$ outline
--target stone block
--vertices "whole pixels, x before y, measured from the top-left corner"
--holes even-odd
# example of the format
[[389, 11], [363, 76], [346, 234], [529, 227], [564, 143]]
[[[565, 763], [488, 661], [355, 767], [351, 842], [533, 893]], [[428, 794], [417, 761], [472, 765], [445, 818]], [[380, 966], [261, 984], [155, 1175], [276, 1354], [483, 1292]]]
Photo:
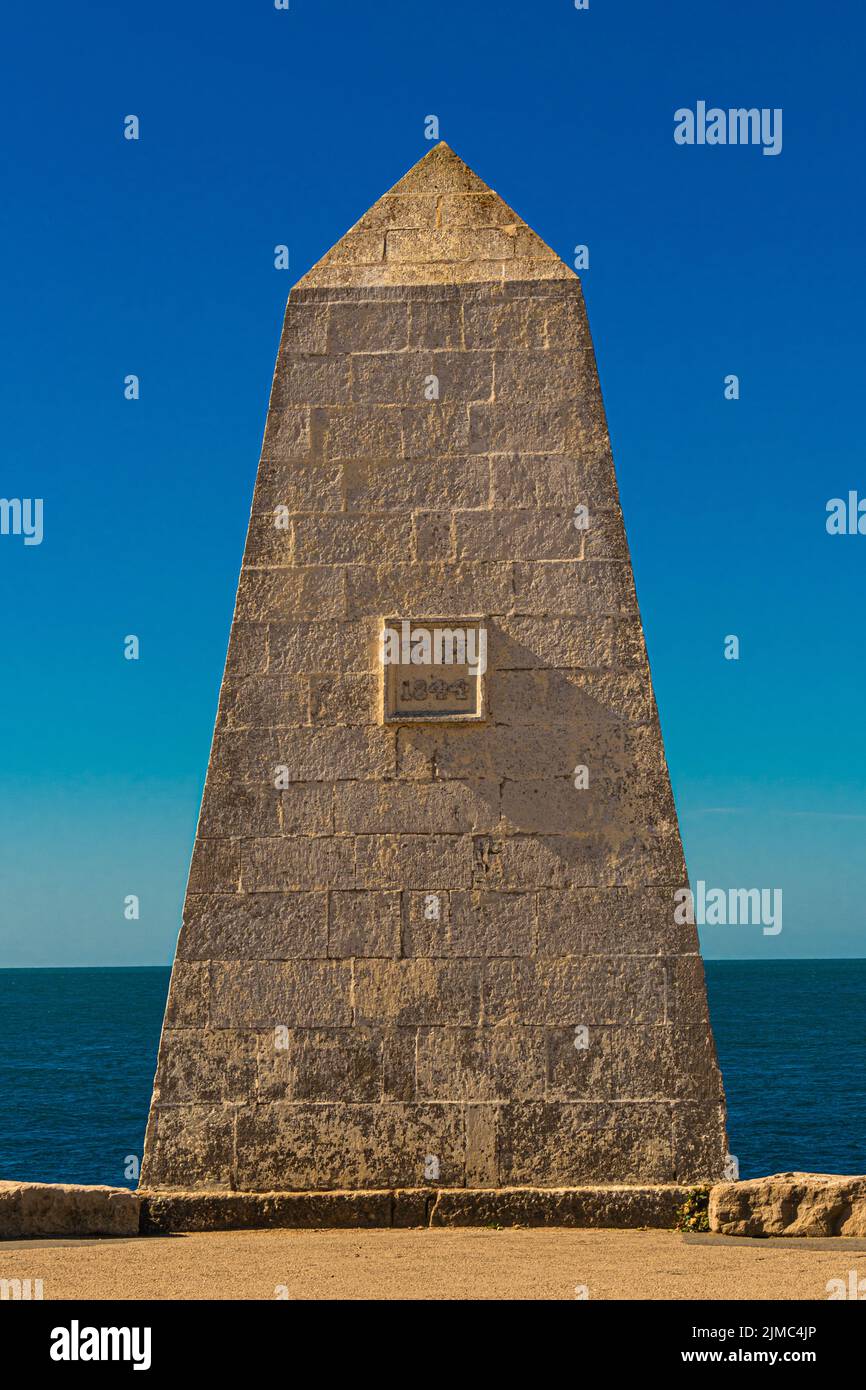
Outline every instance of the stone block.
[[349, 1026], [352, 1022], [350, 965], [341, 961], [307, 960], [292, 960], [281, 962], [216, 962], [210, 967], [211, 983], [210, 1021], [212, 1027], [220, 1029], [240, 1028], [273, 1029], [278, 1026], [316, 1028]]
[[159, 1083], [155, 1090], [155, 1100], [159, 1105], [194, 1104], [218, 1105], [224, 1102], [242, 1102], [255, 1092], [257, 1072], [256, 1061], [256, 1034], [235, 1029], [217, 1031], [210, 1029], [165, 1029], [160, 1046]]
[[322, 890], [317, 892], [202, 894], [187, 897], [184, 909], [183, 926], [178, 944], [178, 960], [193, 961], [222, 960], [226, 961], [281, 960], [305, 957], [325, 957], [327, 953], [327, 893]]
[[381, 566], [351, 566], [347, 572], [347, 609], [351, 616], [375, 614], [410, 614], [412, 618], [441, 618], [444, 613], [464, 615], [508, 612], [512, 601], [512, 565], [503, 562], [447, 564], [429, 561]]
[[409, 893], [407, 955], [438, 957], [520, 957], [533, 953], [535, 926], [535, 902], [533, 894], [507, 893], [476, 889], [451, 891], [431, 906], [428, 894]]
[[463, 1111], [461, 1106], [356, 1103], [348, 1106], [338, 1103], [300, 1104], [275, 1102], [241, 1109], [237, 1118], [238, 1158], [238, 1185], [250, 1192], [321, 1189], [360, 1189], [376, 1187], [385, 1178], [389, 1186], [416, 1186], [423, 1183], [429, 1157], [436, 1157], [439, 1177], [428, 1185], [463, 1185], [465, 1172]]
[[545, 1042], [543, 1030], [501, 1027], [421, 1027], [417, 1036], [417, 1083], [419, 1100], [426, 1101], [509, 1102], [513, 1100], [543, 1099], [545, 1094]]
[[306, 462], [276, 462], [263, 457], [259, 467], [253, 499], [253, 516], [266, 516], [273, 524], [279, 507], [280, 516], [307, 513], [340, 512], [343, 508], [343, 465]]
[[263, 455], [272, 461], [303, 460], [310, 456], [313, 442], [310, 408], [269, 409], [266, 421], [263, 445]]
[[223, 682], [217, 718], [217, 728], [222, 729], [298, 727], [307, 724], [309, 719], [309, 685], [306, 679], [298, 675], [274, 676], [257, 673]]
[[324, 353], [327, 349], [327, 338], [329, 318], [328, 306], [307, 302], [297, 302], [290, 293], [283, 324], [278, 361], [282, 360], [284, 354], [297, 353]]
[[455, 517], [456, 555], [458, 561], [552, 560], [581, 559], [584, 533], [575, 529], [571, 511], [547, 512], [497, 509], [488, 512], [482, 511], [458, 512]]
[[702, 1184], [719, 1180], [724, 1175], [727, 1156], [724, 1103], [720, 1099], [713, 1101], [679, 1101], [672, 1106], [672, 1142], [674, 1161], [675, 1182]]
[[579, 454], [589, 461], [598, 461], [604, 457], [608, 447], [600, 396], [593, 393], [593, 399], [551, 403], [525, 403], [498, 398], [494, 403], [469, 405], [468, 437], [467, 447], [469, 454], [508, 453], [516, 448], [531, 453]]
[[589, 509], [590, 523], [596, 509], [612, 510], [619, 506], [613, 468], [589, 467], [584, 459], [577, 455], [566, 457], [556, 454], [536, 454], [521, 452], [495, 455], [491, 458], [492, 494], [494, 506], [509, 508], [567, 509], [573, 516], [576, 507], [581, 504]]
[[335, 825], [338, 833], [377, 834], [399, 834], [403, 827], [411, 826], [413, 833], [437, 835], [470, 833], [495, 828], [499, 820], [499, 784], [491, 781], [474, 783], [450, 781], [428, 785], [394, 782], [379, 783], [343, 782], [335, 791]]
[[458, 300], [436, 302], [410, 301], [409, 347], [419, 349], [463, 349], [463, 306]]
[[667, 956], [698, 951], [695, 927], [679, 926], [673, 919], [673, 889], [668, 887], [646, 888], [592, 888], [540, 890], [537, 897], [539, 954], [549, 956], [597, 956], [601, 954]]
[[237, 620], [232, 625], [227, 656], [225, 673], [226, 677], [239, 676], [264, 672], [267, 667], [267, 625]]
[[384, 302], [363, 299], [330, 304], [329, 309], [327, 348], [332, 353], [357, 353], [402, 350], [408, 346], [409, 309], [406, 303], [393, 300]]
[[357, 356], [352, 358], [352, 399], [359, 404], [387, 404], [420, 405], [431, 399], [432, 377], [436, 378], [437, 402], [489, 401], [493, 392], [493, 357], [491, 353], [441, 349], [435, 350], [424, 349], [394, 353], [380, 352]]
[[316, 355], [287, 351], [279, 355], [271, 399], [271, 409], [278, 409], [300, 405], [340, 405], [352, 401], [352, 372], [349, 356], [336, 354]]
[[471, 886], [473, 857], [472, 839], [469, 835], [419, 834], [381, 834], [357, 835], [355, 842], [355, 885], [359, 888], [423, 889], [430, 891], [451, 887], [467, 887]]
[[322, 435], [324, 456], [328, 461], [374, 460], [386, 457], [400, 457], [403, 445], [401, 423], [402, 412], [398, 406], [353, 406], [340, 409], [321, 410], [317, 413], [316, 424]]
[[635, 617], [620, 618], [554, 617], [510, 617], [491, 623], [488, 636], [490, 664], [499, 669], [548, 669], [621, 670], [645, 669], [646, 659], [639, 619]]
[[195, 840], [188, 884], [188, 892], [228, 892], [237, 891], [239, 887], [241, 844], [239, 840], [219, 839], [207, 839], [200, 836]]
[[[323, 618], [338, 619], [345, 614], [344, 579], [341, 569], [312, 565], [307, 567], [248, 569], [243, 571], [239, 583], [237, 605], [238, 616], [246, 621], [278, 623], [288, 619], [309, 619], [318, 614]], [[270, 525], [267, 531], [277, 537], [285, 537]]]
[[215, 785], [202, 809], [198, 831], [204, 838], [237, 837], [247, 834], [265, 836], [278, 834], [281, 828], [280, 813], [281, 793], [274, 789], [248, 786]]
[[[557, 617], [590, 615], [594, 618], [627, 616], [633, 620], [637, 617], [637, 602], [629, 568], [614, 562], [597, 562], [586, 559], [562, 559], [552, 562], [515, 563], [513, 612], [517, 615], [535, 617]], [[552, 547], [557, 540], [566, 545], [557, 531], [548, 541]]]
[[[342, 514], [338, 516], [297, 518], [294, 527], [297, 564], [316, 565], [318, 561], [327, 565], [383, 563], [389, 559], [394, 562], [405, 561], [412, 553], [412, 518], [385, 518]], [[321, 616], [341, 616], [342, 610], [331, 614], [324, 610]]]
[[271, 623], [268, 634], [269, 670], [270, 674], [381, 672], [378, 655], [378, 624], [370, 620], [342, 622], [323, 619], [316, 622], [291, 621]]
[[239, 1100], [249, 1099], [255, 1094], [260, 1104], [281, 1101], [310, 1102], [376, 1103], [382, 1099], [383, 1046], [381, 1030], [353, 1028], [298, 1028], [258, 1035], [258, 1068], [257, 1089], [251, 1088]]
[[342, 466], [348, 512], [390, 512], [408, 513], [417, 508], [431, 509], [487, 507], [490, 496], [490, 469], [487, 459], [471, 460], [447, 458], [431, 460], [415, 459], [410, 470], [400, 460], [383, 460], [370, 463], [347, 463]]
[[396, 892], [366, 890], [362, 891], [334, 891], [330, 895], [328, 955], [338, 958], [367, 957], [398, 957], [401, 953], [401, 909], [400, 894]]
[[502, 1107], [500, 1123], [500, 1183], [506, 1187], [525, 1185], [529, 1171], [538, 1186], [575, 1186], [591, 1180], [591, 1175], [601, 1170], [611, 1183], [668, 1183], [674, 1181], [671, 1136], [670, 1107], [664, 1104], [623, 1104], [589, 1101], [571, 1103], [526, 1101]]
[[624, 957], [597, 957], [578, 959], [569, 957], [486, 961], [483, 968], [483, 1023], [491, 1025], [568, 1027], [606, 1025], [618, 1023], [662, 1023], [665, 1018], [665, 983], [663, 967], [659, 961]]
[[379, 714], [381, 676], [370, 674], [346, 674], [341, 676], [333, 675], [314, 675], [309, 678], [309, 712], [310, 722], [314, 727], [331, 725], [339, 727], [378, 724]]
[[466, 450], [469, 439], [469, 412], [479, 407], [440, 400], [430, 404], [402, 407], [399, 411], [402, 434], [402, 457], [407, 460], [428, 458], [434, 455], [462, 455]]
[[413, 514], [413, 556], [418, 561], [449, 561], [454, 558], [453, 513], [445, 511], [418, 511]]
[[[218, 760], [215, 782], [249, 782], [272, 787], [292, 782], [338, 781], [343, 779], [391, 776], [395, 765], [394, 733], [388, 728], [318, 727], [275, 731], [241, 730], [216, 733], [214, 744]], [[194, 890], [207, 891], [207, 884]], [[211, 866], [211, 872], [216, 874], [218, 866]]]
[[480, 996], [480, 968], [474, 962], [419, 960], [356, 960], [354, 969], [356, 1022], [369, 1025], [380, 1022], [404, 1028], [427, 1025], [475, 1025], [479, 1020]]
[[355, 881], [355, 848], [352, 836], [320, 837], [303, 836], [295, 838], [273, 838], [246, 842], [244, 848], [243, 882], [245, 891], [250, 893], [300, 891], [331, 888], [353, 888]]
[[[183, 1028], [201, 1028], [207, 1025], [209, 1014], [209, 978], [207, 965], [202, 962], [177, 959], [172, 973], [164, 1023], [164, 1027]], [[195, 902], [188, 895], [188, 901]]]
[[[235, 1112], [232, 1106], [197, 1104], [167, 1106], [153, 1104], [148, 1125], [141, 1179], [141, 1187], [165, 1185], [181, 1186], [188, 1189], [227, 1190], [234, 1185], [234, 1150]], [[182, 1184], [176, 1180], [183, 1174]]]
[[0, 1181], [0, 1239], [47, 1238], [133, 1237], [139, 1234], [141, 1200], [137, 1194], [125, 1188], [30, 1182]]
[[[795, 1237], [845, 1237], [866, 1238], [866, 1175], [851, 1176], [798, 1172], [787, 1172], [740, 1182], [719, 1182], [711, 1188], [709, 1203], [709, 1229], [722, 1235], [752, 1237], [785, 1236]], [[847, 1276], [841, 1283], [847, 1295]]]

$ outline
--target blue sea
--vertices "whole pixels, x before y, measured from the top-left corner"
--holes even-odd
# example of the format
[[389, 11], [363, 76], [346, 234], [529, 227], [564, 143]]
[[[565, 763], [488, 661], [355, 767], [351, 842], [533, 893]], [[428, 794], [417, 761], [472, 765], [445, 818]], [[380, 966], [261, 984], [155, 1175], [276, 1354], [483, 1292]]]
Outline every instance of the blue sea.
[[[137, 1185], [133, 1160], [140, 1158], [169, 974], [164, 968], [0, 970], [0, 1178]], [[730, 1149], [739, 1161], [742, 1178], [793, 1169], [847, 1173], [866, 1172], [866, 960], [706, 963], [710, 1008], [728, 1100]]]

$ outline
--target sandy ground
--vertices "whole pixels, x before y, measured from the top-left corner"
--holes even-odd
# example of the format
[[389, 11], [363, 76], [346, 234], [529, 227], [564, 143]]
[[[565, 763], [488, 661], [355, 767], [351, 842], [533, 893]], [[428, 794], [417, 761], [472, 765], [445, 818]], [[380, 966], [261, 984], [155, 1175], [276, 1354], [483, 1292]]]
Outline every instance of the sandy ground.
[[120, 1240], [3, 1242], [0, 1246], [0, 1278], [43, 1279], [44, 1299], [335, 1299], [492, 1300], [575, 1299], [579, 1285], [594, 1299], [827, 1299], [826, 1283], [861, 1265], [866, 1273], [866, 1253], [861, 1249], [823, 1249], [800, 1241], [714, 1245], [690, 1243], [677, 1233], [656, 1231], [431, 1229], [407, 1230], [240, 1231]]

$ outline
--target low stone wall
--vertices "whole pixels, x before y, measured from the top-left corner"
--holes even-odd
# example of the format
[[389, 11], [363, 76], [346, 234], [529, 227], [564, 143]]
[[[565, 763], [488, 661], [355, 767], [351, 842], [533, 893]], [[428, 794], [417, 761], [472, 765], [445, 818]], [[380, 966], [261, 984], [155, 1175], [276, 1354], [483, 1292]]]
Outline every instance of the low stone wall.
[[[673, 1228], [693, 1187], [680, 1185], [601, 1185], [570, 1188], [419, 1188], [342, 1191], [252, 1193], [139, 1189], [138, 1194], [125, 1188], [0, 1181], [0, 1239], [126, 1236], [232, 1229], [398, 1228], [511, 1226], [593, 1228]], [[709, 1195], [709, 1230], [729, 1236], [866, 1237], [866, 1176], [787, 1173], [742, 1182], [715, 1184]]]
[[501, 1189], [404, 1189], [253, 1194], [141, 1190], [143, 1233], [277, 1227], [287, 1228], [477, 1226], [646, 1227], [669, 1229], [676, 1224], [677, 1212], [691, 1189], [684, 1186], [601, 1186], [564, 1189], [519, 1188]]
[[4, 1181], [0, 1183], [0, 1239], [39, 1237], [134, 1236], [139, 1234], [141, 1201], [136, 1193], [125, 1188]]
[[758, 1236], [822, 1237], [831, 1236], [866, 1237], [866, 1177], [793, 1172], [733, 1183], [717, 1184], [710, 1189], [709, 1222], [711, 1231], [728, 1235], [753, 1237]]

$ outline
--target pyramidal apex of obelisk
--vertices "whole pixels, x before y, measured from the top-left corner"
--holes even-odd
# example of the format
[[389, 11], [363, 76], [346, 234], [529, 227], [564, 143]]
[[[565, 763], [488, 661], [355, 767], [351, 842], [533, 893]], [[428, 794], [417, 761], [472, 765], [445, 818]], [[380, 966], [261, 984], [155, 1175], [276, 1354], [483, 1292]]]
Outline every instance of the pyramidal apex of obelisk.
[[384, 194], [348, 233], [299, 281], [299, 287], [374, 286], [421, 284], [458, 284], [473, 281], [552, 279], [578, 279], [575, 273], [443, 141], [432, 148], [388, 193]]
[[293, 288], [286, 309], [160, 1050], [141, 1181], [157, 1224], [392, 1223], [490, 1219], [669, 1225], [687, 1186], [721, 1177], [726, 1155], [724, 1103], [695, 928], [676, 909], [687, 875], [625, 535], [593, 348], [578, 276], [443, 143], [412, 168]]

